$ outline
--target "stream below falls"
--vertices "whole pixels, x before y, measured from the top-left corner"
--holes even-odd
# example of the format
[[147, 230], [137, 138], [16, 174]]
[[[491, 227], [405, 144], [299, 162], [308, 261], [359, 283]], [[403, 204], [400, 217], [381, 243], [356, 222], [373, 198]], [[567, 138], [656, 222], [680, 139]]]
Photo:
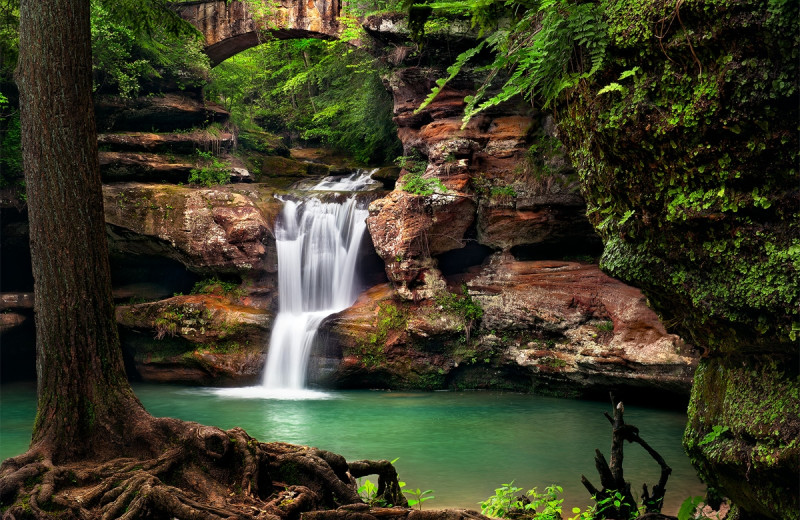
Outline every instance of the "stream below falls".
[[[452, 507], [480, 509], [478, 502], [493, 494], [496, 487], [512, 481], [526, 490], [535, 486], [541, 491], [553, 482], [564, 487], [564, 512], [589, 505], [591, 501], [580, 482], [581, 473], [600, 486], [593, 460], [595, 447], [609, 457], [611, 427], [602, 412], [611, 411], [608, 403], [495, 392], [445, 392], [415, 393], [375, 391], [344, 391], [315, 393], [316, 399], [282, 400], [223, 394], [219, 389], [137, 384], [133, 388], [149, 412], [157, 416], [171, 416], [229, 429], [238, 425], [260, 441], [280, 441], [310, 445], [342, 454], [349, 460], [399, 458], [395, 464], [408, 489], [433, 489], [436, 498], [424, 503], [425, 510]], [[638, 427], [643, 438], [661, 453], [673, 470], [667, 486], [664, 512], [675, 514], [684, 498], [705, 493], [680, 445], [686, 417], [684, 412], [626, 405], [625, 421]], [[31, 383], [0, 384], [0, 460], [23, 452], [27, 448], [36, 407], [35, 386]], [[635, 492], [640, 492], [643, 481], [651, 487], [659, 477], [659, 466], [637, 445], [626, 445], [624, 470]]]

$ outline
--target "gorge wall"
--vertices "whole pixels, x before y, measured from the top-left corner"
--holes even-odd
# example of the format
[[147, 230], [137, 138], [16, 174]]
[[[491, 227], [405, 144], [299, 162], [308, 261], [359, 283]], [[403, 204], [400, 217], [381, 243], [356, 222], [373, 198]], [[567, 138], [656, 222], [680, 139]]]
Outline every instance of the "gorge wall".
[[[685, 446], [708, 485], [737, 504], [739, 518], [797, 518], [800, 397], [798, 349], [800, 244], [798, 237], [798, 58], [797, 5], [777, 2], [686, 2], [670, 9], [657, 2], [639, 2], [633, 10], [616, 3], [608, 15], [612, 38], [605, 72], [574, 91], [558, 120], [523, 103], [507, 102], [461, 126], [464, 97], [474, 92], [475, 76], [459, 76], [424, 112], [414, 112], [449, 63], [400, 63], [384, 82], [394, 97], [394, 114], [405, 157], [397, 186], [370, 205], [370, 245], [363, 261], [368, 270], [366, 289], [353, 307], [326, 319], [315, 357], [318, 383], [338, 387], [447, 388], [498, 388], [582, 396], [603, 393], [609, 388], [671, 396], [691, 394]], [[208, 121], [226, 121], [222, 108], [185, 94], [174, 93], [120, 104], [99, 101], [100, 128], [121, 133], [101, 135], [106, 215], [113, 257], [136, 277], [148, 257], [176, 272], [170, 285], [144, 297], [136, 284], [117, 284], [118, 318], [132, 378], [212, 384], [250, 384], [259, 377], [276, 302], [276, 265], [273, 226], [280, 204], [273, 196], [301, 177], [326, 175], [330, 167], [290, 155], [279, 143], [238, 155], [235, 135], [172, 132]], [[242, 183], [206, 188], [177, 185], [197, 163], [194, 149], [212, 149], [229, 159]], [[30, 298], [21, 282], [14, 295], [3, 294], [2, 335], [18, 334], [30, 319]], [[3, 251], [24, 251], [25, 219], [3, 218]], [[439, 180], [445, 188], [426, 195], [412, 193], [407, 184], [413, 176]], [[464, 311], [469, 304], [483, 309], [479, 320]], [[603, 87], [616, 82], [622, 88], [600, 94]], [[203, 278], [196, 294], [182, 294]], [[674, 22], [655, 37], [663, 19]]]

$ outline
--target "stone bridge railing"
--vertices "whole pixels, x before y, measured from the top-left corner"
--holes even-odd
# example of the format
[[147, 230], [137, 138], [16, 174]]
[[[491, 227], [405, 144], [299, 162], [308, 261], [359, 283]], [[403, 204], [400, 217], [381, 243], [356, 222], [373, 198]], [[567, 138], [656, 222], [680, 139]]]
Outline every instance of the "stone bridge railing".
[[205, 51], [213, 66], [244, 50], [262, 43], [267, 33], [280, 39], [299, 38], [336, 38], [340, 32], [339, 16], [341, 8], [340, 0], [281, 0], [277, 2], [266, 0], [252, 0], [248, 1], [234, 0], [227, 2], [223, 0], [200, 0], [173, 4], [173, 8], [183, 19], [189, 22], [202, 32], [206, 41]]

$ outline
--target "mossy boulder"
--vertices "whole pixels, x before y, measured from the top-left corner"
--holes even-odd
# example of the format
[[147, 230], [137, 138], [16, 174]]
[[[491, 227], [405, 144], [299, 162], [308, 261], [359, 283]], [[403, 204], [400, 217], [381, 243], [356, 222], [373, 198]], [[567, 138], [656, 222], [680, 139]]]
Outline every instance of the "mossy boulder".
[[244, 296], [244, 289], [236, 289], [233, 294], [197, 294], [173, 297], [162, 301], [124, 305], [116, 307], [116, 319], [121, 328], [123, 351], [133, 360], [127, 370], [133, 378], [157, 382], [176, 382], [192, 384], [253, 384], [261, 374], [265, 358], [263, 347], [268, 338], [273, 316], [271, 312], [243, 305], [239, 302]]
[[[800, 74], [800, 37], [797, 2], [753, 1], [688, 1], [677, 4], [645, 0], [636, 2], [610, 2], [605, 14], [611, 36], [605, 70], [590, 83], [576, 87], [559, 123], [580, 176], [590, 219], [607, 246], [600, 265], [614, 276], [641, 288], [670, 329], [706, 351], [694, 385], [685, 442], [702, 477], [734, 502], [744, 515], [778, 519], [797, 519], [800, 513], [797, 471], [798, 405], [798, 351], [796, 337], [800, 324], [800, 193], [798, 123], [798, 81]], [[703, 443], [715, 425], [725, 429], [724, 443]]]

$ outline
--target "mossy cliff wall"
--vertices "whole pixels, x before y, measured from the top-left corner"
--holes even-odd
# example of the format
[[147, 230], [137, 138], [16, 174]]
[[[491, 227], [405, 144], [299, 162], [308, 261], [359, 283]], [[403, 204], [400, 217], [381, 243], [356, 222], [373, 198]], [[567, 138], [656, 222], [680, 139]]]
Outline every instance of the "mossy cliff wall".
[[695, 378], [684, 445], [703, 478], [738, 505], [742, 518], [798, 519], [798, 469], [800, 414], [797, 335], [800, 331], [800, 209], [800, 177], [798, 173], [798, 85], [800, 58], [798, 2], [762, 1], [634, 1], [611, 2], [605, 12], [611, 35], [606, 70], [591, 83], [578, 86], [559, 115], [561, 132], [580, 174], [590, 219], [606, 243], [601, 265], [608, 273], [642, 289], [671, 330], [706, 350]]

